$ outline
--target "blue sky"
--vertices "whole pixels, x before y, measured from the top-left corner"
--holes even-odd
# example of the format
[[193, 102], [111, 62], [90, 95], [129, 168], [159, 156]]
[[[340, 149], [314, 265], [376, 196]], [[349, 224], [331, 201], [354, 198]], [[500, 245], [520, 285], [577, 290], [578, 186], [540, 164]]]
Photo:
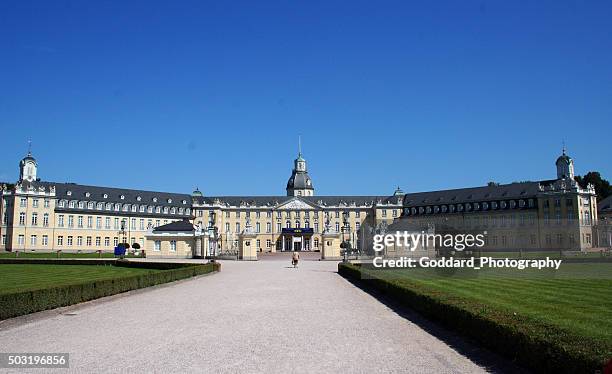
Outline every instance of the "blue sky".
[[1, 1], [0, 6], [0, 180], [13, 181], [18, 177], [17, 163], [27, 150], [27, 141], [31, 137], [41, 179], [55, 181], [190, 193], [196, 185], [207, 195], [282, 195], [295, 158], [298, 134], [302, 134], [304, 154], [318, 194], [388, 194], [399, 184], [407, 192], [483, 185], [488, 181], [507, 182], [551, 178], [555, 176], [554, 162], [565, 138], [579, 175], [593, 169], [612, 179], [609, 147], [612, 133], [612, 3], [604, 1], [311, 1], [307, 2], [201, 1]]

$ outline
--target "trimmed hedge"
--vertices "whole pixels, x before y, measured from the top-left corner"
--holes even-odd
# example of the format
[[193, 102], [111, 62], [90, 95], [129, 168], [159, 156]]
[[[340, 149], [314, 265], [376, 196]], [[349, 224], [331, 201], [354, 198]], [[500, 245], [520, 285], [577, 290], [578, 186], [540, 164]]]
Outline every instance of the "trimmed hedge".
[[367, 271], [355, 265], [340, 263], [338, 267], [338, 274], [354, 281], [357, 285], [370, 287], [390, 296], [397, 302], [418, 312], [424, 316], [475, 340], [486, 348], [499, 353], [516, 362], [538, 372], [573, 373], [592, 373], [602, 370], [606, 362], [610, 360], [610, 345], [598, 340], [576, 335], [552, 325], [521, 316], [516, 316], [511, 313], [494, 310], [486, 305], [415, 285], [408, 287], [394, 281], [371, 277], [363, 277], [362, 271]]
[[[36, 312], [75, 304], [128, 291], [196, 276], [221, 270], [219, 263], [199, 264], [160, 263], [117, 261], [112, 265], [117, 266], [156, 269], [161, 271], [116, 278], [63, 286], [53, 286], [36, 290], [0, 295], [0, 320]], [[30, 260], [26, 263], [55, 264], [63, 264], [68, 261], [73, 265], [73, 260], [51, 260], [51, 262]], [[85, 263], [78, 263], [82, 265], [97, 265], [99, 261], [87, 261], [75, 260]], [[14, 260], [9, 263], [18, 263]]]

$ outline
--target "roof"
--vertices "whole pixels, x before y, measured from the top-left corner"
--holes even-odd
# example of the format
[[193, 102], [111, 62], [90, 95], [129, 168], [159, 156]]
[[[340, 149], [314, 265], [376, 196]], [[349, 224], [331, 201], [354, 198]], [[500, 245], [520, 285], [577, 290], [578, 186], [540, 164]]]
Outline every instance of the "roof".
[[515, 198], [524, 198], [535, 197], [540, 190], [540, 186], [542, 182], [521, 182], [502, 185], [491, 185], [487, 186], [437, 191], [427, 192], [411, 193], [404, 195], [404, 206], [406, 207], [441, 204], [450, 204], [475, 201], [485, 201]]
[[164, 225], [154, 228], [153, 232], [190, 232], [194, 231], [194, 226], [190, 222], [185, 220], [180, 220], [182, 221], [177, 221]]
[[314, 189], [310, 176], [305, 172], [298, 172], [294, 171], [289, 179], [287, 183], [287, 189]]
[[56, 196], [58, 199], [75, 200], [84, 200], [100, 202], [139, 204], [145, 204], [158, 206], [179, 207], [184, 207], [186, 208], [191, 206], [191, 195], [185, 194], [138, 190], [109, 187], [92, 186], [69, 183], [60, 183], [44, 182], [48, 185], [54, 185], [56, 188]]
[[610, 195], [598, 203], [598, 210], [599, 212], [608, 213], [612, 213], [612, 195]]
[[378, 202], [389, 203], [397, 203], [398, 196], [306, 196], [297, 197], [293, 196], [207, 196], [194, 198], [194, 202], [201, 204], [206, 204], [213, 205], [217, 201], [222, 204], [226, 204], [230, 206], [266, 206], [273, 207], [284, 203], [293, 199], [300, 199], [314, 205], [325, 206], [338, 206], [345, 205], [349, 207], [354, 203], [356, 206], [371, 205]]

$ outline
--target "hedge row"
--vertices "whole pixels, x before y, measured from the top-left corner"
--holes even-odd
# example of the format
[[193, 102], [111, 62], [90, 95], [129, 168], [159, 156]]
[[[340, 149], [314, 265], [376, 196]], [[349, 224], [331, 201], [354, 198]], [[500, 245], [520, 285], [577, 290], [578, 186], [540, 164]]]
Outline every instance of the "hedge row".
[[362, 272], [367, 270], [354, 265], [340, 263], [338, 269], [339, 274], [354, 281], [357, 285], [370, 287], [387, 295], [397, 302], [418, 312], [424, 316], [475, 340], [483, 346], [535, 371], [542, 372], [569, 373], [593, 373], [601, 370], [609, 359], [611, 347], [603, 342], [570, 333], [555, 326], [521, 316], [515, 316], [510, 313], [493, 310], [482, 304], [468, 301], [458, 297], [416, 286], [410, 287], [392, 280], [376, 278], [372, 275], [364, 278]]
[[[37, 290], [0, 295], [0, 320], [36, 312], [75, 304], [128, 291], [187, 278], [220, 270], [220, 265], [216, 263], [208, 264], [178, 264], [174, 263], [172, 268], [155, 272], [96, 281], [64, 286], [51, 286], [47, 288]], [[146, 267], [154, 269], [153, 265], [167, 266], [162, 263], [144, 263], [126, 261], [122, 263], [117, 262], [116, 266], [122, 266]], [[145, 266], [139, 264], [150, 264]]]

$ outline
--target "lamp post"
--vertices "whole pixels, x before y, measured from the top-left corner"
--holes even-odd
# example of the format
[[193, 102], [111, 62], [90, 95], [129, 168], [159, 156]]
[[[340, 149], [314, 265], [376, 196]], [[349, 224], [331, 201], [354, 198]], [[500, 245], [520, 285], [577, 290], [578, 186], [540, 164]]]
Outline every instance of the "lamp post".
[[351, 248], [350, 242], [346, 239], [345, 233], [349, 232], [348, 233], [350, 239], [350, 229], [348, 217], [348, 213], [344, 211], [343, 216], [342, 236], [342, 240], [341, 247], [344, 252], [344, 261], [346, 262], [348, 259], [348, 253]]
[[209, 220], [209, 224], [207, 229], [209, 238], [208, 249], [209, 253], [211, 256], [211, 262], [215, 262], [216, 251], [216, 247], [218, 238], [218, 228], [216, 225], [216, 216], [215, 212], [211, 212]]

